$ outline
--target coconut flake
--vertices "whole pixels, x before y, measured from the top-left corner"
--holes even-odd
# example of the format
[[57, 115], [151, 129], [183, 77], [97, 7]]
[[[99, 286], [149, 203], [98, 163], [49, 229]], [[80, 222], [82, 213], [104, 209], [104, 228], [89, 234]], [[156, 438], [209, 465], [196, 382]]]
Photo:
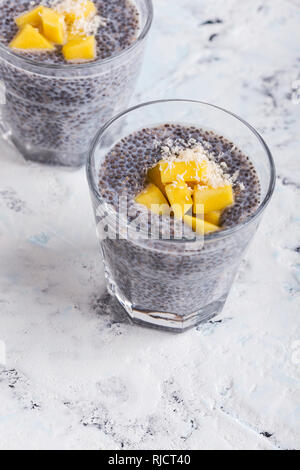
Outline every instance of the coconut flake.
[[100, 27], [105, 27], [107, 23], [107, 20], [99, 15], [93, 13], [86, 17], [84, 16], [82, 7], [87, 3], [87, 0], [53, 0], [51, 4], [52, 8], [56, 11], [61, 14], [68, 13], [74, 14], [75, 20], [71, 27], [70, 31], [72, 34], [87, 35], [96, 35]]
[[[175, 142], [169, 138], [162, 144], [161, 151], [163, 161], [168, 163], [167, 169], [171, 170], [174, 166], [174, 162], [196, 162], [198, 167], [202, 167], [205, 162], [207, 168], [206, 175], [202, 182], [206, 185], [215, 188], [231, 185], [237, 181], [239, 172], [237, 171], [231, 176], [225, 172], [227, 165], [225, 162], [217, 163], [214, 156], [210, 151], [212, 146], [207, 142], [202, 143], [198, 142], [194, 139], [190, 139], [188, 142], [189, 148], [184, 148], [179, 146], [177, 141]], [[184, 179], [184, 175], [178, 175], [178, 179]], [[198, 178], [199, 183], [202, 181]], [[197, 175], [195, 175], [195, 179], [197, 179]]]

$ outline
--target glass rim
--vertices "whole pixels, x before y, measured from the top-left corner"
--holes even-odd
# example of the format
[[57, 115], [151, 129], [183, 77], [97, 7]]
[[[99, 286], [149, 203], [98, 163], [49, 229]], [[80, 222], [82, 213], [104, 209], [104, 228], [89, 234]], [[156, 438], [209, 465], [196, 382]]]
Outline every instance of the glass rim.
[[[202, 101], [185, 99], [165, 99], [161, 100], [155, 100], [139, 104], [128, 109], [120, 113], [111, 119], [103, 126], [99, 130], [95, 136], [90, 147], [86, 166], [86, 170], [89, 186], [99, 203], [103, 201], [97, 186], [92, 175], [92, 160], [95, 154], [95, 151], [102, 136], [105, 131], [118, 120], [135, 110], [150, 106], [157, 104], [170, 103], [183, 103], [198, 104], [207, 106], [223, 112], [235, 118], [247, 127], [254, 135], [258, 140], [264, 149], [268, 159], [270, 173], [268, 189], [264, 198], [256, 209], [253, 214], [234, 226], [215, 232], [205, 235], [204, 239], [208, 241], [212, 240], [226, 238], [245, 227], [260, 216], [269, 203], [274, 191], [276, 180], [276, 172], [275, 165], [272, 154], [269, 148], [263, 138], [254, 127], [238, 115], [219, 106]], [[170, 240], [160, 239], [160, 243], [175, 243], [181, 240]], [[194, 243], [198, 240], [186, 240], [184, 244]]]
[[144, 0], [148, 11], [147, 20], [137, 39], [128, 47], [117, 53], [105, 59], [100, 59], [93, 62], [89, 62], [76, 64], [54, 64], [38, 62], [38, 61], [24, 57], [11, 50], [6, 46], [0, 42], [0, 52], [2, 51], [9, 57], [19, 60], [22, 65], [22, 63], [39, 68], [46, 71], [49, 70], [59, 70], [63, 71], [70, 70], [92, 69], [97, 66], [109, 64], [117, 60], [126, 55], [135, 49], [146, 37], [151, 27], [153, 20], [153, 5], [152, 0]]

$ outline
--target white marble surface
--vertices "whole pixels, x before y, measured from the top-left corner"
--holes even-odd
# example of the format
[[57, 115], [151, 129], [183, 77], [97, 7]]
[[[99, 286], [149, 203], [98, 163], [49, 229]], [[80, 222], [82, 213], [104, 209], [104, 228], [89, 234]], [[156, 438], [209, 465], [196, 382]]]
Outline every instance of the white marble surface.
[[[300, 448], [300, 190], [299, 153], [300, 93], [300, 0], [154, 0], [156, 16], [143, 71], [133, 102], [168, 97], [201, 99], [221, 105], [238, 113], [261, 131], [274, 154], [278, 172], [276, 192], [255, 239], [243, 263], [222, 315], [212, 322], [179, 336], [140, 328], [128, 324], [115, 308], [110, 314], [99, 299], [104, 291], [103, 273], [95, 233], [94, 223], [84, 170], [73, 171], [27, 163], [2, 141], [0, 149], [0, 339], [6, 346], [6, 364], [0, 367], [0, 449], [7, 449], [291, 449]], [[221, 21], [214, 24], [203, 24], [216, 19]]]

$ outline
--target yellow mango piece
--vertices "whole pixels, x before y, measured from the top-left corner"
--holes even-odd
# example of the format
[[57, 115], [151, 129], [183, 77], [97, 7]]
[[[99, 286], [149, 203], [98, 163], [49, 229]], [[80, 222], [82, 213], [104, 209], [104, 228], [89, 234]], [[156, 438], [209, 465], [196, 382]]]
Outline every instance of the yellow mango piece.
[[17, 34], [14, 38], [9, 45], [10, 48], [26, 50], [37, 51], [50, 51], [54, 49], [53, 44], [48, 41], [38, 30], [29, 24], [26, 24]]
[[199, 183], [202, 179], [206, 177], [207, 173], [207, 166], [206, 162], [187, 161], [187, 162], [182, 161], [178, 161], [172, 162], [161, 161], [159, 164], [161, 173], [161, 179], [164, 184], [170, 183], [176, 180], [176, 179], [190, 183], [195, 182]]
[[198, 234], [203, 235], [214, 232], [219, 230], [219, 227], [206, 221], [189, 215], [185, 215], [183, 218], [184, 222], [185, 223], [190, 226], [193, 230], [195, 232]]
[[[220, 187], [216, 188], [212, 188], [207, 186], [197, 186], [194, 191], [193, 196], [194, 203], [193, 207], [193, 211], [195, 214], [204, 213], [205, 214], [214, 211], [221, 210], [230, 205], [234, 204], [234, 199], [233, 190], [231, 185], [227, 185]], [[205, 206], [201, 209], [200, 205]]]
[[49, 8], [44, 8], [41, 14], [42, 22], [42, 31], [44, 36], [50, 41], [56, 44], [61, 45], [65, 43], [65, 25], [64, 16], [59, 14], [53, 10]]
[[170, 209], [168, 203], [166, 199], [158, 187], [152, 183], [149, 183], [147, 187], [135, 198], [135, 203], [141, 204], [145, 206], [153, 212], [157, 214], [170, 214]]
[[189, 211], [193, 204], [192, 195], [192, 191], [184, 181], [176, 181], [170, 184], [165, 187], [168, 199], [171, 205], [175, 218], [182, 219], [184, 215]]
[[74, 61], [91, 60], [96, 58], [96, 41], [94, 36], [83, 36], [71, 40], [66, 43], [62, 48], [62, 52], [64, 56], [67, 61]]
[[43, 6], [39, 6], [15, 18], [15, 21], [18, 27], [20, 28], [25, 25], [28, 24], [35, 27], [39, 27], [41, 24], [41, 15], [44, 7]]
[[164, 195], [166, 198], [167, 196], [167, 192], [166, 194], [165, 186], [162, 182], [161, 177], [161, 173], [159, 164], [157, 164], [157, 165], [149, 170], [147, 175], [150, 182], [151, 182], [157, 186], [159, 186], [158, 187]]
[[82, 35], [78, 34], [78, 33], [76, 34], [72, 32], [68, 31], [70, 32], [67, 32], [67, 42], [68, 42], [75, 39], [77, 40], [82, 38]]
[[72, 25], [75, 21], [83, 17], [84, 18], [89, 18], [95, 15], [97, 11], [95, 4], [92, 1], [88, 0], [83, 0], [79, 1], [74, 2], [74, 8], [70, 8], [70, 10], [63, 13], [66, 21], [68, 25]]
[[87, 18], [91, 17], [97, 13], [97, 9], [95, 5], [92, 1], [88, 0], [84, 2], [83, 3], [83, 13], [85, 17], [86, 18]]
[[204, 217], [205, 221], [206, 221], [213, 224], [218, 226], [220, 225], [220, 221], [221, 215], [222, 212], [218, 210], [219, 211], [213, 211], [206, 213]]

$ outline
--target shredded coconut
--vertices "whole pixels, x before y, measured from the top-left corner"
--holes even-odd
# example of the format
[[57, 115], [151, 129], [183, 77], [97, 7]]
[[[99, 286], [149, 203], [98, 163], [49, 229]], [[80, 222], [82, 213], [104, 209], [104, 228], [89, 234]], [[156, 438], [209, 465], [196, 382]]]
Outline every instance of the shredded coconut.
[[184, 181], [184, 177], [187, 172], [186, 170], [183, 174], [179, 174], [177, 175], [177, 179], [182, 179], [180, 180]]
[[238, 178], [239, 174], [239, 170], [235, 171], [236, 172], [232, 175], [231, 180], [232, 178], [232, 182], [236, 182]]
[[[197, 186], [201, 189], [208, 186], [213, 188], [224, 187], [222, 186], [237, 184], [241, 190], [245, 189], [244, 184], [238, 182], [239, 171], [236, 171], [232, 176], [224, 171], [228, 168], [227, 163], [223, 161], [219, 163], [216, 162], [216, 156], [211, 152], [212, 146], [209, 142], [205, 141], [202, 143], [191, 137], [187, 142], [182, 139], [176, 139], [174, 142], [170, 137], [161, 143], [156, 138], [154, 144], [156, 148], [160, 147], [161, 159], [160, 161], [167, 163], [166, 172], [173, 170], [175, 162], [196, 162], [199, 169], [205, 164], [207, 169], [204, 175], [200, 178], [195, 169], [194, 181], [195, 180], [202, 183], [202, 186]], [[177, 179], [184, 181], [184, 177], [185, 173], [177, 175]], [[217, 157], [219, 161], [224, 155], [222, 151]], [[233, 145], [232, 150], [236, 149], [235, 145]]]
[[[215, 188], [232, 184], [238, 179], [238, 172], [236, 172], [231, 176], [223, 171], [228, 167], [224, 161], [220, 164], [216, 163], [213, 155], [209, 151], [211, 145], [204, 145], [198, 142], [194, 139], [189, 140], [188, 145], [192, 148], [183, 148], [179, 146], [170, 139], [167, 139], [161, 149], [162, 159], [168, 163], [167, 169], [169, 170], [174, 167], [174, 162], [196, 162], [198, 167], [202, 167], [205, 162], [207, 168], [206, 175], [203, 179], [203, 182], [208, 186]], [[197, 171], [195, 171], [195, 179], [200, 181], [200, 179], [197, 175]], [[182, 175], [178, 175], [178, 178], [184, 180], [184, 174]]]
[[83, 14], [83, 7], [87, 4], [87, 0], [53, 0], [51, 5], [58, 13], [62, 14], [66, 13], [70, 13], [74, 15], [76, 19], [72, 25], [70, 33], [74, 34], [85, 35], [95, 35], [100, 27], [105, 27], [107, 23], [107, 20], [99, 15], [98, 15], [93, 12], [87, 17]]

